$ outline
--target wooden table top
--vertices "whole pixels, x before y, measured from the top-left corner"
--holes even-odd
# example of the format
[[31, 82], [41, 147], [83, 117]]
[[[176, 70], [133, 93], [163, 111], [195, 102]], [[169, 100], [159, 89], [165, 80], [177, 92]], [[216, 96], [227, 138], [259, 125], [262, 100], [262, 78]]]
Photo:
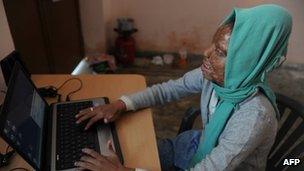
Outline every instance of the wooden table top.
[[[159, 161], [156, 141], [154, 129], [151, 109], [145, 109], [135, 112], [130, 112], [125, 114], [115, 122], [118, 135], [124, 159], [124, 165], [133, 168], [144, 168], [150, 170], [161, 170]], [[52, 85], [56, 87], [60, 86], [64, 81], [75, 76], [83, 81], [83, 86], [81, 90], [71, 96], [71, 100], [85, 99], [104, 96], [109, 98], [111, 102], [115, 100], [124, 94], [132, 93], [146, 88], [145, 77], [138, 75], [129, 75], [126, 74], [122, 75], [82, 75], [78, 76], [64, 75], [32, 75], [32, 79], [37, 87], [40, 87]], [[18, 154], [13, 159], [8, 167], [1, 168], [0, 171], [9, 170], [16, 167], [24, 167], [33, 170]], [[68, 83], [60, 89], [59, 93], [63, 95], [61, 99], [65, 99], [65, 95], [71, 91], [77, 89], [79, 85], [78, 81], [75, 80]], [[4, 153], [7, 145], [0, 137], [0, 149], [1, 153]], [[57, 101], [53, 99], [46, 99], [49, 103]]]

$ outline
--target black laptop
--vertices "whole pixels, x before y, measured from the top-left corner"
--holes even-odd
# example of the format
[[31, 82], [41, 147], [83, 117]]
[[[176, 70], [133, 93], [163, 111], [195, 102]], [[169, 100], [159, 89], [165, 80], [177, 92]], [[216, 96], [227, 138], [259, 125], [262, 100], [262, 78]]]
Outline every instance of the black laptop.
[[115, 149], [122, 163], [123, 160], [114, 124], [112, 123], [108, 124], [100, 123], [96, 125], [87, 131], [84, 131], [85, 124], [75, 124], [75, 115], [81, 110], [93, 106], [106, 104], [109, 101], [104, 97], [84, 100], [56, 103], [48, 105], [43, 97], [38, 93], [36, 88], [20, 64], [16, 63], [11, 76], [7, 92], [2, 108], [0, 116], [0, 131], [2, 138], [22, 156], [34, 169], [46, 171], [49, 170], [75, 170], [74, 162], [79, 160], [82, 154], [81, 149], [85, 147], [93, 149], [102, 154], [107, 155], [109, 152], [106, 146], [106, 142], [111, 139], [114, 143]]

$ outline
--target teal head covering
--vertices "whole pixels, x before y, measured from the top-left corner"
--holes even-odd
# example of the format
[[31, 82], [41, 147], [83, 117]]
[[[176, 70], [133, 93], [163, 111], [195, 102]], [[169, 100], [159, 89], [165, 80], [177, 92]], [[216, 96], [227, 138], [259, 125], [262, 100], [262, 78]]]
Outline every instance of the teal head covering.
[[276, 111], [278, 111], [275, 101], [275, 95], [268, 85], [266, 78], [267, 73], [273, 70], [279, 62], [281, 57], [286, 56], [289, 36], [291, 32], [292, 24], [292, 19], [289, 13], [282, 7], [270, 4], [268, 5], [262, 5], [251, 8], [243, 9], [235, 8], [230, 15], [226, 18], [222, 24], [233, 22], [234, 24], [228, 46], [225, 68], [225, 78], [223, 87], [213, 83], [213, 86], [216, 94], [219, 98], [219, 102], [211, 119], [205, 126], [199, 144], [198, 149], [188, 167], [193, 167], [208, 155], [217, 144], [218, 138], [223, 130], [229, 118], [234, 111], [238, 109], [238, 104], [247, 98], [259, 89], [269, 99]]

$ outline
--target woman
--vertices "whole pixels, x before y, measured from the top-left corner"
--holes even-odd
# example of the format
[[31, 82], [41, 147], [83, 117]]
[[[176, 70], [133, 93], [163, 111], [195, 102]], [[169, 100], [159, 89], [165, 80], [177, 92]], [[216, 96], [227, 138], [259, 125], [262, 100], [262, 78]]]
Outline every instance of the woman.
[[[98, 120], [102, 119], [106, 122], [115, 120], [123, 112], [127, 110], [135, 110], [176, 100], [194, 93], [201, 93], [201, 114], [204, 127], [202, 132], [194, 130], [184, 132], [173, 139], [167, 139], [159, 141], [158, 146], [162, 170], [178, 169], [201, 170], [265, 170], [268, 153], [275, 139], [279, 115], [276, 105], [274, 93], [267, 84], [266, 75], [272, 70], [278, 66], [282, 58], [286, 55], [289, 36], [291, 31], [292, 21], [291, 17], [287, 11], [278, 5], [262, 5], [246, 9], [234, 9], [221, 25], [215, 34], [211, 46], [204, 53], [204, 57], [201, 69], [196, 69], [187, 73], [180, 79], [155, 85], [137, 93], [122, 97], [117, 101], [108, 105], [95, 107], [93, 111], [85, 110], [76, 115], [78, 123], [90, 119], [86, 127], [87, 129]], [[83, 159], [75, 165], [92, 170], [101, 170], [109, 163], [114, 163], [111, 168], [127, 169], [117, 162], [107, 162], [106, 157], [95, 153], [95, 156], [81, 158]], [[104, 159], [99, 161], [96, 157]]]

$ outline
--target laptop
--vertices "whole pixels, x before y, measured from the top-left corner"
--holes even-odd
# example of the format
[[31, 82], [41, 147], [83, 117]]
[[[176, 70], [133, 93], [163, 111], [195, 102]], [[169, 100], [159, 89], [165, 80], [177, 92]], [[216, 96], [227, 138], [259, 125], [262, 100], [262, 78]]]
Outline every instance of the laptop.
[[[15, 63], [19, 63], [22, 68], [24, 71], [30, 78], [31, 74], [27, 68], [25, 64], [22, 60], [22, 58], [19, 52], [15, 50], [8, 55], [0, 61], [1, 70], [3, 75], [6, 86], [8, 86], [9, 82]], [[38, 88], [38, 92], [44, 97], [55, 97], [56, 95], [55, 93], [51, 93], [53, 92], [49, 90], [54, 88], [51, 87], [53, 86], [50, 86], [46, 87]]]
[[0, 115], [0, 133], [3, 139], [21, 155], [34, 169], [46, 171], [64, 170], [68, 171], [75, 170], [74, 162], [79, 160], [82, 155], [81, 149], [87, 147], [95, 150], [104, 155], [110, 154], [106, 145], [108, 139], [113, 141], [115, 150], [122, 163], [123, 159], [115, 127], [113, 123], [108, 124], [102, 123], [97, 124], [87, 131], [84, 131], [85, 123], [80, 125], [76, 124], [75, 116], [80, 110], [97, 105], [103, 105], [108, 103], [108, 99], [105, 97], [83, 100], [55, 103], [49, 106], [44, 98], [40, 95], [37, 89], [20, 64], [16, 63], [14, 67]]

